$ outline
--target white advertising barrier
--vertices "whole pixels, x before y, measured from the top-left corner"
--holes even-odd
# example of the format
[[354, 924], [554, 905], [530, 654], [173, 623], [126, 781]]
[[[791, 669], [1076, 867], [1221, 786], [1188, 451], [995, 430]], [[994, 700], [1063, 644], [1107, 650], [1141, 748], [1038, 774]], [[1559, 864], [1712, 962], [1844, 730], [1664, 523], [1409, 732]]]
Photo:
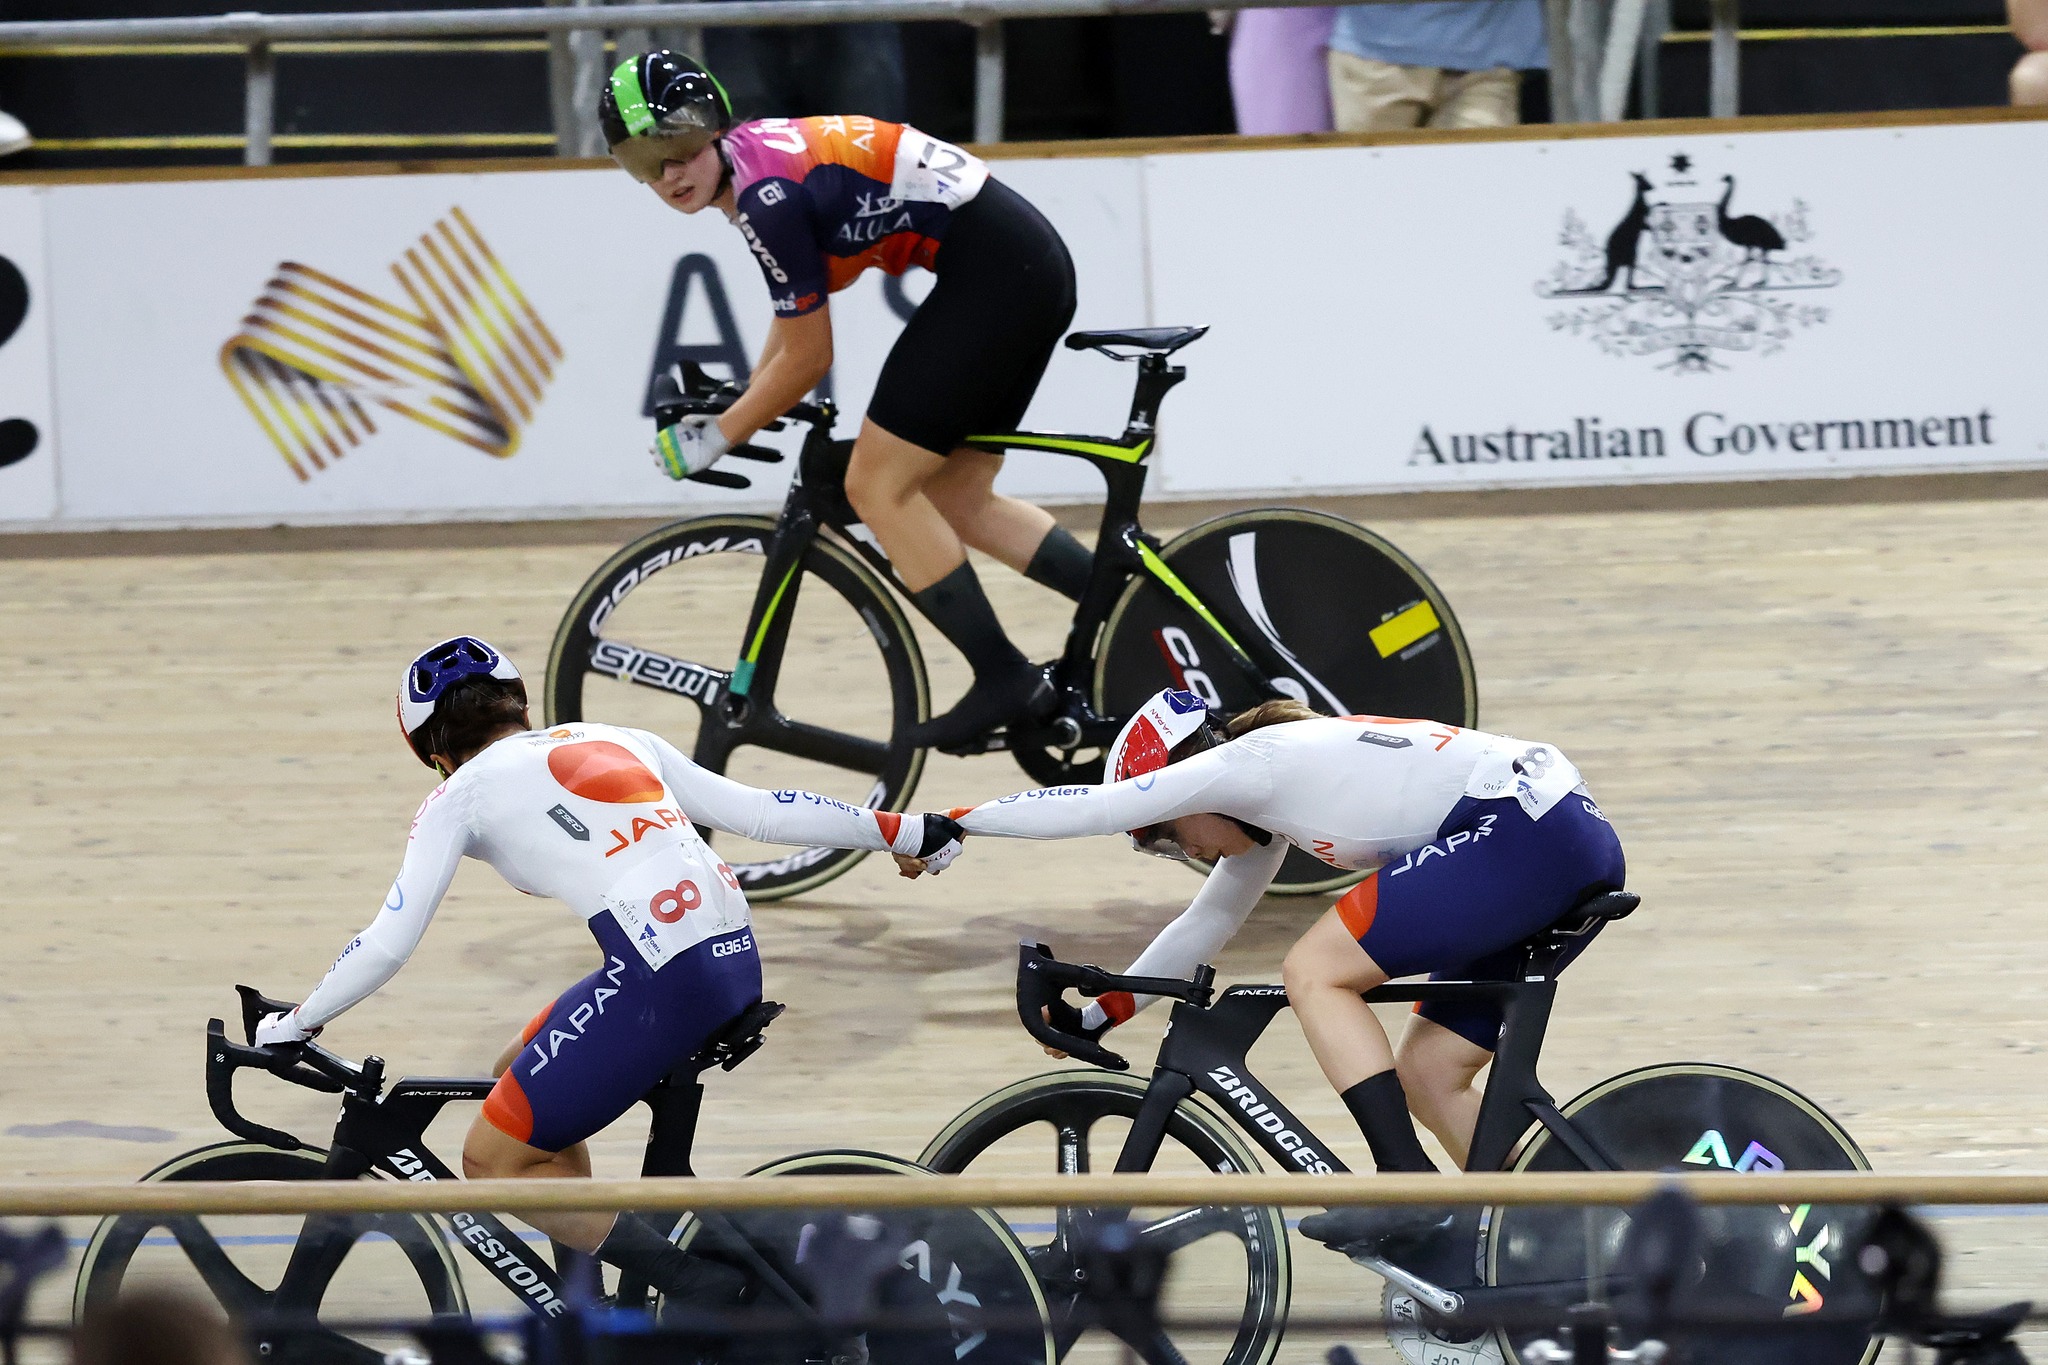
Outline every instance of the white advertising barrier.
[[[2048, 181], [2018, 171], [2048, 160], [2048, 121], [1003, 160], [994, 169], [1045, 211], [1071, 245], [1081, 282], [1077, 328], [1207, 322], [1212, 333], [1180, 356], [1192, 378], [1169, 398], [1154, 490], [1186, 497], [1867, 473], [2048, 465], [2048, 392], [2029, 344], [2048, 308], [2048, 259], [2033, 241], [2048, 216]], [[616, 170], [292, 177], [0, 188], [0, 523], [10, 527], [205, 525], [672, 512], [775, 501], [789, 468], [733, 462], [757, 481], [746, 493], [670, 483], [651, 467], [643, 403], [652, 374], [677, 357], [733, 373], [758, 352], [771, 316], [758, 266], [740, 233], [715, 212], [682, 218]], [[867, 277], [833, 299], [842, 434], [852, 434], [890, 344], [930, 276]], [[1126, 415], [1131, 369], [1062, 349], [1026, 421], [1040, 428], [1113, 434]], [[1019, 453], [1004, 474], [1005, 489], [1046, 499], [1092, 499], [1099, 481], [1079, 462]]]
[[[46, 196], [49, 263], [58, 301], [54, 355], [64, 432], [58, 507], [65, 524], [212, 524], [646, 512], [773, 501], [791, 467], [731, 462], [757, 481], [747, 493], [671, 483], [653, 467], [642, 403], [653, 371], [676, 354], [731, 368], [757, 354], [772, 316], [760, 272], [743, 238], [716, 212], [683, 218], [616, 170], [64, 186]], [[1075, 162], [1053, 175], [1031, 162], [1006, 166], [1006, 174], [1060, 226], [1092, 287], [1076, 325], [1128, 325], [1144, 311], [1137, 179], [1128, 163]], [[833, 299], [843, 434], [854, 431], [891, 340], [930, 277], [891, 290], [874, 273]], [[1121, 425], [1128, 372], [1098, 358], [1060, 353], [1031, 416], [1047, 425]], [[1027, 496], [1087, 496], [1093, 474], [1069, 461], [1024, 457], [1005, 478]]]
[[23, 190], [0, 195], [0, 522], [43, 522], [55, 515], [57, 482], [50, 366], [49, 321], [51, 312], [44, 265], [43, 191]]
[[1152, 157], [1144, 166], [1153, 297], [1160, 319], [1201, 318], [1218, 324], [1197, 350], [1200, 378], [1176, 394], [1162, 442], [1166, 488], [1178, 494], [1401, 489], [1890, 472], [2048, 464], [2048, 392], [2036, 339], [2048, 310], [2048, 255], [2037, 248], [2048, 213], [2048, 177], [2016, 172], [2048, 158], [2048, 121], [1928, 127], [1582, 139]]

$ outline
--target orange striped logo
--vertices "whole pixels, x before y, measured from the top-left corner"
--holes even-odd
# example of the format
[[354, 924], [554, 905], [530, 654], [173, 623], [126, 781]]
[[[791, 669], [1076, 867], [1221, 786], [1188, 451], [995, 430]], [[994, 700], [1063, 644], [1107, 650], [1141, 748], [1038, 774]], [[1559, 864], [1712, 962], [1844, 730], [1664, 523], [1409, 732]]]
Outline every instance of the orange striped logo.
[[390, 266], [405, 302], [388, 301], [302, 263], [283, 261], [219, 356], [222, 371], [297, 478], [304, 482], [378, 430], [369, 408], [380, 407], [500, 459], [514, 454], [563, 358], [562, 348], [468, 217], [456, 206]]

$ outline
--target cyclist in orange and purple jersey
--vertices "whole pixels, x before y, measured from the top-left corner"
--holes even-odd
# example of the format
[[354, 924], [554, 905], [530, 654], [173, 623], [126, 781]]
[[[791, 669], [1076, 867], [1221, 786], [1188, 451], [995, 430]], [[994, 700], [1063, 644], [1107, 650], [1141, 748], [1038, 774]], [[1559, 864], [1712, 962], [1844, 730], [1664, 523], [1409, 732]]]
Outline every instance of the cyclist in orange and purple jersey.
[[710, 73], [681, 53], [651, 52], [619, 64], [601, 98], [600, 119], [615, 159], [684, 214], [716, 206], [742, 231], [767, 281], [775, 317], [746, 393], [721, 415], [692, 415], [658, 433], [656, 460], [673, 479], [700, 472], [812, 391], [833, 364], [829, 297], [871, 267], [896, 275], [920, 265], [937, 280], [889, 352], [854, 446], [845, 486], [852, 505], [886, 551], [916, 606], [968, 658], [975, 682], [958, 704], [912, 733], [917, 744], [952, 749], [1053, 701], [1050, 684], [1005, 635], [965, 554], [970, 545], [1077, 601], [1092, 569], [1092, 554], [1040, 508], [993, 491], [1002, 456], [965, 446], [967, 436], [1016, 428], [1076, 307], [1072, 258], [1051, 224], [974, 155], [910, 126], [853, 115], [733, 123], [724, 93]]

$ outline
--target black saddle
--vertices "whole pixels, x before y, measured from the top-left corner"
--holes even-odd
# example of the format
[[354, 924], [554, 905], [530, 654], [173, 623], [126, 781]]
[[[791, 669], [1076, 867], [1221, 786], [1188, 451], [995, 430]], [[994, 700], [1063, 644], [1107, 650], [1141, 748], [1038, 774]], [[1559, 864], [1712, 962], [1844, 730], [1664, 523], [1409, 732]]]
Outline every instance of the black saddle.
[[1628, 916], [1640, 905], [1640, 896], [1623, 891], [1611, 890], [1592, 894], [1575, 906], [1551, 926], [1549, 933], [1575, 937], [1588, 933], [1605, 923]]
[[1119, 359], [1129, 359], [1110, 348], [1126, 348], [1140, 352], [1167, 355], [1199, 339], [1209, 328], [1205, 326], [1149, 328], [1073, 333], [1066, 336], [1065, 343], [1070, 350], [1093, 349]]
[[729, 1072], [763, 1046], [765, 1029], [785, 1011], [786, 1006], [778, 1002], [764, 1000], [753, 1004], [712, 1035], [701, 1049], [677, 1070], [692, 1075], [716, 1067]]

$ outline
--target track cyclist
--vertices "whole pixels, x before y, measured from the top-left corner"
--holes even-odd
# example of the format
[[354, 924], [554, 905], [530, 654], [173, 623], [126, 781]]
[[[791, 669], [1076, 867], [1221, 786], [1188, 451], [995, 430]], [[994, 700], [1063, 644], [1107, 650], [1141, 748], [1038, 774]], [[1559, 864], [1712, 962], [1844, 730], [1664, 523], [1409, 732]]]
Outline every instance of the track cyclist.
[[[762, 975], [748, 908], [735, 877], [693, 829], [693, 821], [753, 839], [931, 854], [943, 866], [958, 850], [957, 829], [948, 820], [867, 810], [803, 791], [762, 792], [706, 771], [649, 732], [581, 721], [541, 733], [530, 726], [524, 684], [511, 661], [482, 640], [464, 635], [433, 646], [407, 667], [396, 697], [400, 728], [415, 756], [444, 776], [414, 815], [404, 860], [375, 921], [347, 944], [319, 986], [295, 1009], [264, 1018], [255, 1037], [260, 1046], [299, 1043], [386, 984], [415, 950], [464, 856], [485, 860], [520, 891], [561, 900], [585, 919], [603, 963], [538, 1013], [499, 1059], [496, 1084], [464, 1141], [463, 1170], [469, 1178], [586, 1177], [592, 1172], [586, 1138], [609, 1125], [727, 1024], [762, 998]], [[532, 1214], [527, 1221], [557, 1240], [638, 1276], [681, 1305], [728, 1303], [745, 1281], [737, 1269], [689, 1255], [634, 1213]]]
[[[1411, 1108], [1462, 1166], [1469, 1149], [1481, 1098], [1473, 1085], [1499, 1038], [1503, 1015], [1490, 1004], [1423, 1004], [1408, 1023], [1397, 1053], [1360, 993], [1396, 977], [1428, 972], [1455, 979], [1507, 979], [1520, 963], [1513, 947], [1560, 918], [1589, 893], [1623, 888], [1622, 845], [1570, 762], [1552, 746], [1430, 721], [1366, 716], [1327, 718], [1292, 700], [1269, 701], [1219, 725], [1193, 693], [1159, 692], [1126, 724], [1108, 753], [1107, 785], [1035, 789], [951, 813], [969, 834], [1044, 839], [1125, 832], [1143, 852], [1214, 864], [1200, 892], [1127, 969], [1132, 974], [1185, 978], [1229, 941], [1258, 902], [1292, 845], [1339, 869], [1372, 869], [1293, 945], [1282, 966], [1288, 997], [1320, 1066], [1361, 1128], [1380, 1171], [1433, 1171], [1410, 1120]], [[1302, 1220], [1304, 1234], [1348, 1252], [1395, 1251], [1449, 1225], [1449, 1209], [1380, 1208], [1341, 1209]], [[1096, 1039], [1152, 1001], [1113, 992], [1051, 1023], [1064, 1032]]]
[[742, 231], [766, 278], [775, 316], [747, 391], [723, 415], [691, 415], [659, 432], [654, 455], [676, 480], [703, 470], [812, 391], [832, 367], [833, 337], [828, 298], [872, 266], [897, 276], [915, 264], [933, 271], [937, 282], [892, 346], [854, 445], [845, 485], [850, 503], [882, 544], [914, 604], [970, 662], [975, 681], [956, 706], [913, 732], [913, 743], [945, 749], [964, 745], [1052, 700], [1050, 686], [1004, 633], [965, 554], [970, 545], [1075, 601], [1087, 584], [1093, 556], [1042, 509], [992, 491], [1003, 457], [963, 446], [970, 433], [1011, 430], [1020, 422], [1076, 306], [1073, 263], [1058, 233], [1035, 208], [972, 155], [909, 126], [853, 115], [732, 123], [729, 101], [713, 75], [684, 54], [656, 50], [620, 63], [600, 97], [599, 118], [614, 159], [685, 215], [715, 206]]

